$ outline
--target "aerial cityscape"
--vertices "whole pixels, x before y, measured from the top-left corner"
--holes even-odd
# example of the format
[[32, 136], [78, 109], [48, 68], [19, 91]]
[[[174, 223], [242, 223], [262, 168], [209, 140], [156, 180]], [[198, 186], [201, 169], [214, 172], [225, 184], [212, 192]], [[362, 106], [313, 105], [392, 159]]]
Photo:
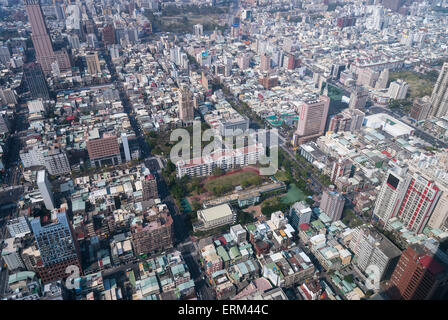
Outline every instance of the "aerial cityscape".
[[0, 0], [0, 300], [266, 300], [448, 300], [448, 0]]

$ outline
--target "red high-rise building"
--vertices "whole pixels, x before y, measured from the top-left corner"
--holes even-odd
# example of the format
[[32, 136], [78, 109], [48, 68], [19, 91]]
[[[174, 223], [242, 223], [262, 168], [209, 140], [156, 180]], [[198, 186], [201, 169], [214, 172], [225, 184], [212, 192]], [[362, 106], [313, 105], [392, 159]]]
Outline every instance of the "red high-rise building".
[[435, 258], [433, 254], [424, 247], [416, 244], [412, 244], [402, 254], [392, 275], [388, 287], [387, 292], [390, 298], [398, 300], [418, 300], [437, 299], [444, 298], [447, 292], [448, 286], [448, 279], [447, 266], [443, 263]]

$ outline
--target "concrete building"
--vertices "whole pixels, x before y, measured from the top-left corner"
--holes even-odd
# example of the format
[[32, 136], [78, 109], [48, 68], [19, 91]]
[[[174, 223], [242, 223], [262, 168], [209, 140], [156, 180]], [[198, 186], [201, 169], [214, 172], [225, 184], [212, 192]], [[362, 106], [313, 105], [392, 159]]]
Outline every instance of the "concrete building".
[[188, 86], [184, 85], [180, 88], [179, 92], [178, 96], [179, 96], [178, 100], [179, 106], [179, 118], [183, 123], [187, 125], [191, 123], [194, 119], [194, 109], [192, 96], [191, 91], [186, 87]]
[[8, 270], [12, 271], [21, 268], [25, 268], [25, 266], [20, 256], [20, 240], [18, 241], [17, 242], [15, 238], [9, 238], [4, 240], [3, 248], [1, 252], [1, 257], [8, 267]]
[[377, 232], [372, 228], [365, 226], [354, 228], [352, 239], [350, 241], [349, 247], [355, 255], [357, 266], [365, 273], [374, 272], [372, 266], [378, 267], [378, 274], [373, 275], [378, 277], [377, 281], [381, 281], [389, 279], [396, 265], [401, 254], [401, 250], [395, 246], [392, 242], [383, 235]]
[[229, 224], [233, 223], [236, 219], [236, 213], [232, 209], [229, 204], [223, 204], [218, 206], [212, 207], [205, 209], [197, 211], [198, 223], [193, 225], [194, 230], [206, 231]]
[[310, 207], [303, 202], [296, 202], [291, 206], [289, 214], [289, 219], [291, 226], [298, 230], [302, 224], [309, 224], [311, 219], [312, 211]]
[[105, 133], [101, 136], [98, 129], [94, 129], [90, 134], [87, 141], [87, 148], [91, 165], [95, 167], [99, 167], [107, 164], [116, 165], [121, 163], [121, 155], [117, 137], [112, 134]]
[[325, 128], [329, 107], [330, 102], [330, 98], [323, 95], [316, 99], [311, 99], [303, 102], [299, 110], [299, 117], [298, 126], [293, 138], [293, 145], [296, 146], [300, 145], [312, 139], [323, 135]]
[[51, 211], [55, 208], [55, 206], [52, 189], [46, 170], [39, 170], [37, 174], [37, 184], [42, 197], [46, 208]]
[[99, 73], [101, 73], [101, 68], [100, 63], [98, 57], [98, 53], [96, 52], [90, 52], [92, 53], [87, 53], [85, 56], [85, 60], [87, 68], [87, 71], [90, 75], [95, 76]]
[[328, 189], [324, 190], [320, 204], [320, 209], [334, 221], [340, 220], [341, 218], [345, 203], [345, 198], [341, 195], [335, 190], [335, 186], [330, 185]]
[[448, 287], [448, 280], [447, 265], [440, 260], [430, 252], [427, 251], [423, 246], [416, 244], [412, 244], [404, 251], [391, 277], [387, 292], [389, 297], [396, 300], [418, 300], [443, 299], [447, 293]]
[[428, 117], [431, 107], [431, 101], [429, 96], [426, 96], [422, 98], [415, 98], [410, 112], [410, 117], [415, 120], [417, 121], [426, 120]]
[[400, 100], [405, 99], [408, 91], [409, 85], [404, 81], [402, 79], [398, 79], [398, 80], [392, 82], [389, 86], [388, 92], [388, 96], [392, 99], [396, 100]]
[[431, 97], [431, 102], [432, 108], [431, 106], [430, 116], [438, 118], [448, 115], [448, 64], [446, 61], [443, 65], [436, 83], [433, 90]]
[[42, 264], [38, 264], [36, 270], [40, 277], [43, 283], [47, 283], [67, 278], [70, 274], [65, 272], [68, 266], [76, 266], [82, 275], [80, 257], [80, 253], [77, 240], [75, 239], [73, 231], [66, 213], [66, 211], [60, 212], [53, 212], [51, 218], [47, 216], [40, 218], [34, 218], [31, 222], [31, 227], [38, 247], [40, 252]]
[[12, 219], [7, 222], [7, 227], [9, 234], [12, 238], [20, 238], [25, 236], [31, 232], [27, 218], [23, 216], [20, 216], [20, 217]]

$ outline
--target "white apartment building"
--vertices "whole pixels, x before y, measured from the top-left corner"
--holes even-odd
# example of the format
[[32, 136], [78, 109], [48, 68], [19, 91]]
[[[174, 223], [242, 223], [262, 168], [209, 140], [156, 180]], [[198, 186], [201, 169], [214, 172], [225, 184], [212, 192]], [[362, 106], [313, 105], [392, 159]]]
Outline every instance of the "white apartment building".
[[242, 148], [233, 150], [223, 149], [218, 150], [204, 157], [193, 159], [189, 161], [180, 160], [176, 163], [177, 175], [180, 178], [185, 175], [192, 176], [202, 176], [211, 175], [214, 168], [218, 167], [224, 170], [232, 169], [238, 166], [246, 166], [250, 164], [256, 164], [265, 150], [261, 144], [255, 144]]

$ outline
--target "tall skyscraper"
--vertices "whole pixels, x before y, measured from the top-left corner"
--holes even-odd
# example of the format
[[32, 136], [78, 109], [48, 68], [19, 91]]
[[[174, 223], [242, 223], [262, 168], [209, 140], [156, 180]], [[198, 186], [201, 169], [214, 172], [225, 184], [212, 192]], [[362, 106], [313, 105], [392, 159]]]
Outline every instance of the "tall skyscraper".
[[191, 123], [194, 119], [194, 109], [192, 95], [190, 91], [185, 84], [180, 88], [179, 93], [179, 117], [181, 121], [185, 124]]
[[31, 37], [35, 49], [36, 55], [37, 60], [40, 64], [44, 72], [48, 72], [51, 71], [51, 63], [55, 61], [55, 56], [52, 43], [44, 18], [41, 6], [39, 0], [25, 0], [26, 10], [30, 24], [31, 24], [32, 33]]
[[386, 225], [389, 219], [393, 217], [394, 210], [400, 205], [404, 191], [407, 187], [405, 179], [406, 177], [406, 169], [397, 167], [392, 169], [388, 172], [386, 177], [377, 196], [375, 207], [373, 213], [375, 218], [380, 220], [382, 224]]
[[408, 175], [406, 183], [408, 186], [402, 202], [397, 211], [396, 215], [404, 224], [406, 228], [417, 233], [422, 233], [434, 209], [441, 194], [440, 189], [436, 186], [434, 182], [427, 179], [417, 173], [413, 175]]
[[46, 216], [42, 218], [34, 218], [31, 222], [31, 228], [41, 255], [41, 260], [38, 264], [36, 270], [40, 277], [43, 283], [48, 283], [54, 281], [63, 279], [68, 277], [71, 273], [66, 273], [67, 266], [75, 266], [79, 268], [80, 275], [82, 271], [80, 260], [80, 254], [78, 244], [74, 236], [74, 233], [68, 219], [66, 212], [64, 212], [53, 213], [51, 219]]
[[446, 298], [448, 286], [448, 279], [447, 266], [423, 246], [416, 244], [412, 244], [403, 252], [393, 273], [388, 288], [387, 293], [392, 299], [401, 300], [422, 300]]
[[320, 209], [334, 221], [341, 220], [342, 214], [344, 207], [345, 201], [344, 197], [337, 192], [334, 185], [330, 185], [328, 189], [324, 190], [320, 204]]
[[32, 98], [35, 99], [41, 98], [44, 100], [49, 100], [50, 96], [49, 97], [49, 92], [45, 77], [40, 65], [34, 62], [27, 64], [23, 67], [24, 72], [23, 76], [26, 83], [30, 92]]
[[404, 171], [395, 170], [390, 170], [386, 178], [378, 195], [376, 204], [374, 210], [374, 215], [382, 221], [386, 225], [391, 218], [396, 217], [403, 223], [406, 228], [416, 233], [422, 233], [432, 214], [437, 204], [442, 192], [434, 182], [424, 177], [418, 173], [407, 173]]
[[439, 75], [438, 79], [432, 93], [431, 100], [432, 108], [431, 106], [430, 116], [439, 118], [448, 115], [448, 62], [444, 63]]
[[53, 45], [44, 18], [43, 12], [39, 0], [24, 0], [29, 21], [31, 25], [32, 33], [31, 38], [35, 49], [37, 62], [40, 64], [44, 73], [49, 73], [53, 70], [51, 66], [53, 62], [58, 61], [60, 70], [65, 70], [70, 69], [70, 62], [68, 57], [68, 53], [64, 50], [54, 52]]
[[264, 53], [260, 58], [260, 70], [264, 72], [269, 72], [270, 70], [271, 56]]
[[330, 98], [323, 95], [316, 99], [311, 99], [303, 102], [299, 110], [299, 116], [298, 127], [294, 135], [293, 142], [295, 146], [299, 145], [307, 141], [320, 136], [324, 133], [329, 107], [330, 102]]
[[52, 210], [55, 208], [53, 194], [50, 181], [49, 181], [47, 173], [45, 170], [39, 170], [37, 176], [37, 184], [40, 192], [44, 201], [45, 206], [48, 210]]

